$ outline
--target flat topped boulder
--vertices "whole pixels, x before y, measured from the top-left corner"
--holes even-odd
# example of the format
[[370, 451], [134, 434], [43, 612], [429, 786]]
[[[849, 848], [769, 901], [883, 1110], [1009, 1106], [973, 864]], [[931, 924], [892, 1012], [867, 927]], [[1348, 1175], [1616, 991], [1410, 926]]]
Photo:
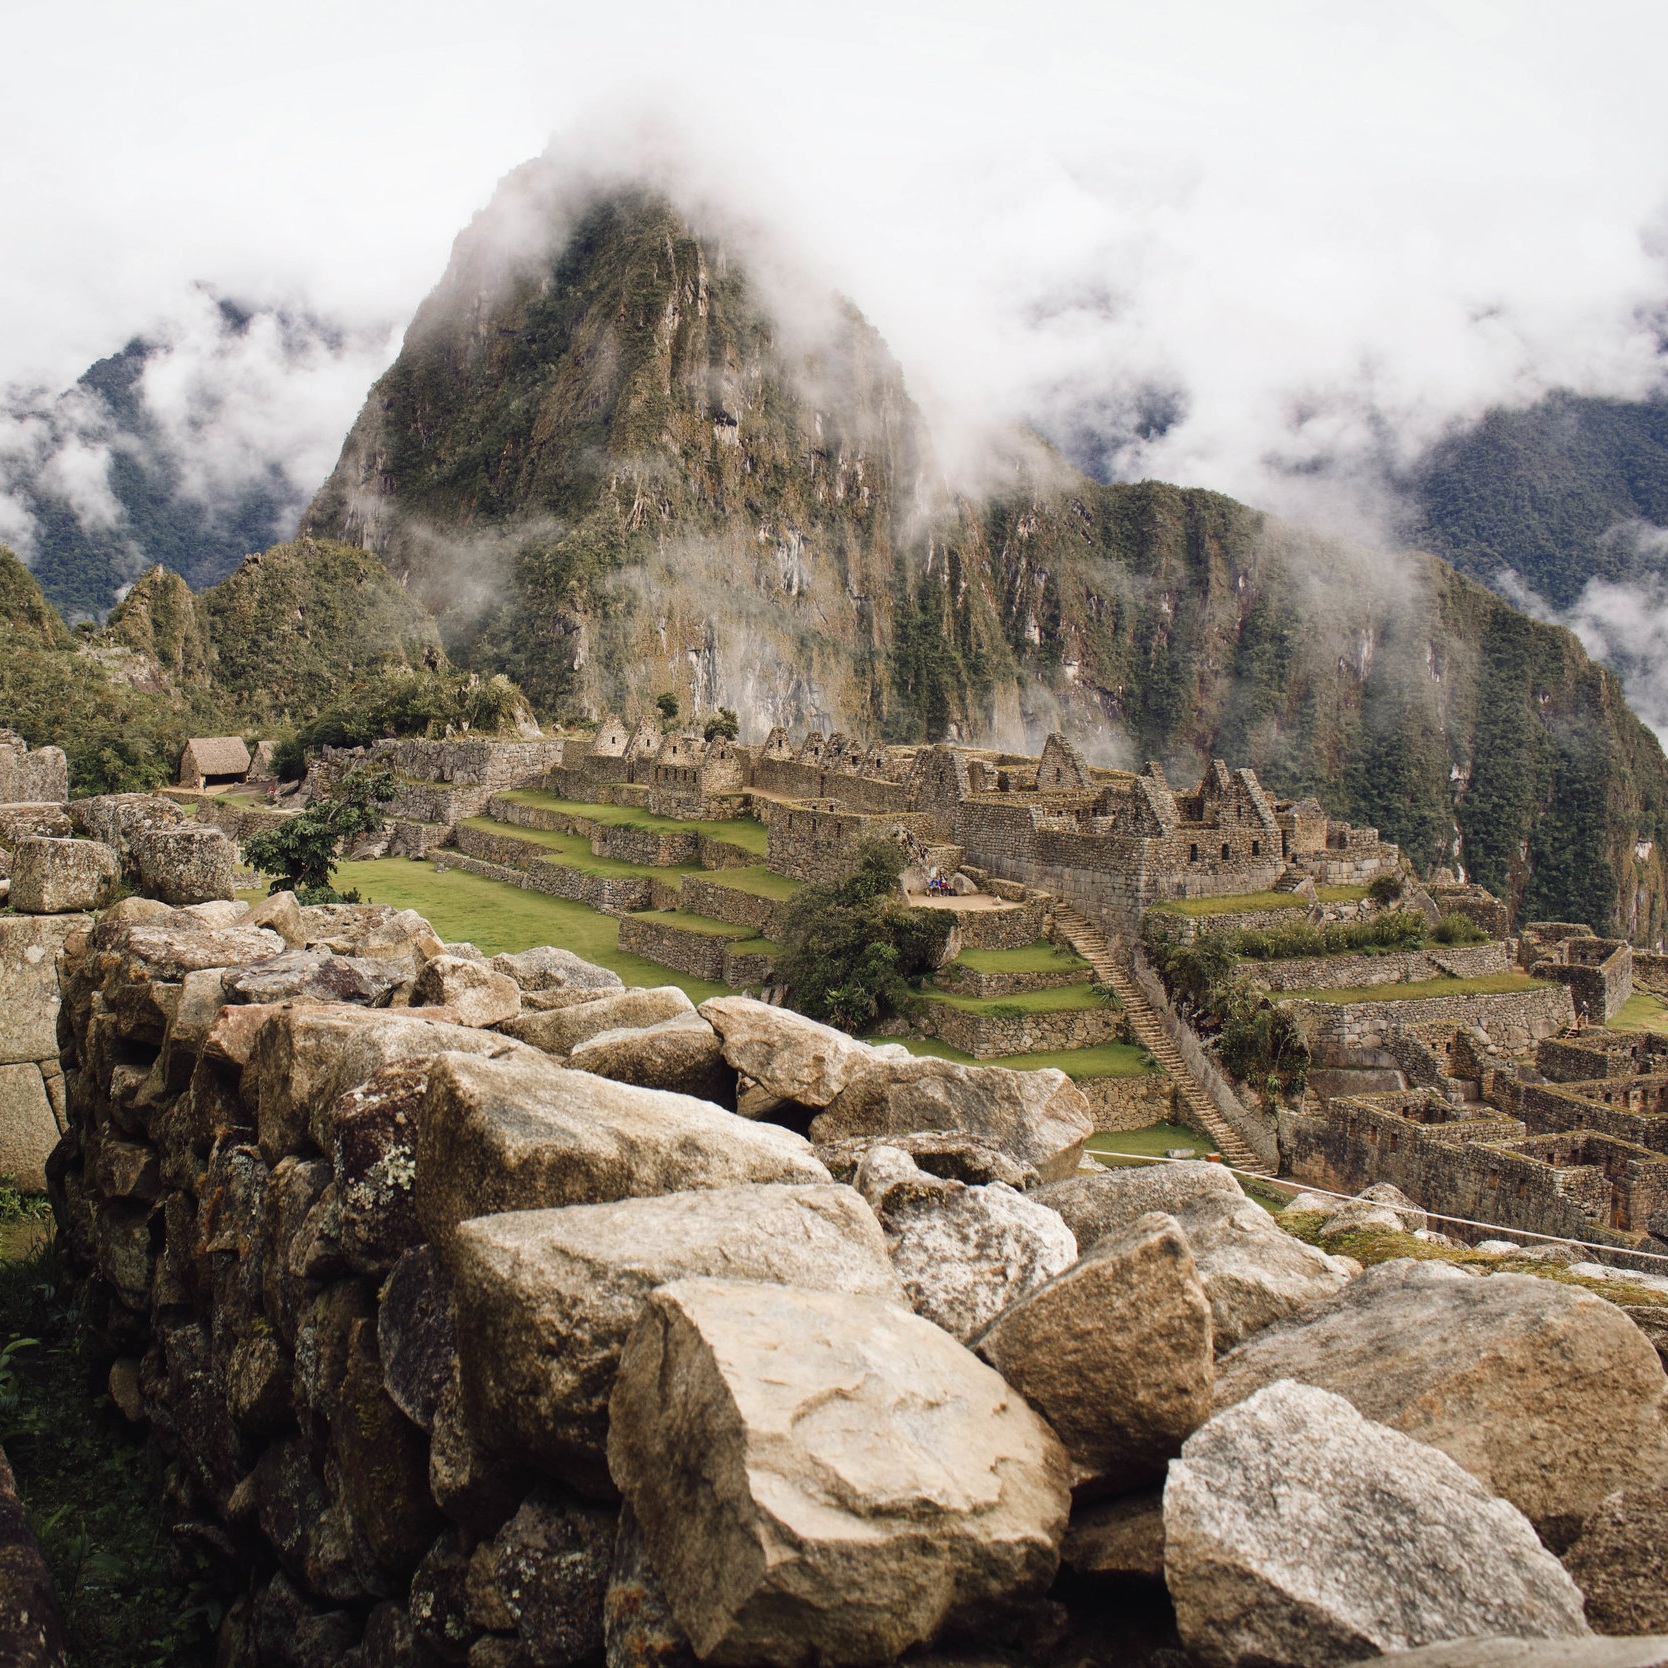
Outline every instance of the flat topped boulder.
[[449, 1247], [459, 1314], [461, 1386], [474, 1429], [498, 1452], [525, 1454], [585, 1493], [612, 1494], [606, 1463], [607, 1406], [621, 1350], [652, 1289], [687, 1276], [713, 1275], [902, 1300], [878, 1222], [857, 1192], [839, 1185], [754, 1184], [490, 1216], [461, 1223]]
[[99, 841], [29, 835], [19, 838], [13, 850], [9, 901], [13, 909], [24, 914], [55, 914], [101, 908], [120, 879], [120, 863], [114, 850]]
[[388, 1065], [451, 1051], [496, 1055], [524, 1052], [519, 1044], [496, 1034], [422, 1017], [422, 1010], [389, 1010], [337, 1005], [303, 1005], [280, 1010], [256, 1034], [242, 1084], [243, 1099], [254, 1104], [260, 1148], [269, 1165], [311, 1144], [326, 1154], [333, 1150], [335, 1131], [331, 1114], [339, 1098]]
[[1393, 1652], [1446, 1639], [1511, 1630], [1531, 1638], [1576, 1639], [1589, 1635], [1578, 1590], [1520, 1512], [1491, 1494], [1446, 1454], [1363, 1417], [1346, 1399], [1309, 1385], [1281, 1380], [1215, 1418], [1190, 1438], [1169, 1470], [1164, 1493], [1165, 1570], [1180, 1633], [1192, 1659], [1210, 1668], [1329, 1668], [1373, 1652]]
[[501, 1212], [613, 1200], [756, 1182], [827, 1182], [829, 1177], [802, 1137], [776, 1126], [749, 1123], [703, 1100], [616, 1082], [564, 1067], [532, 1051], [519, 1048], [500, 1059], [473, 1059], [451, 1054], [436, 1062], [423, 1110], [418, 1145], [416, 1191], [418, 1217], [429, 1238], [444, 1248], [459, 1222]]
[[190, 972], [239, 967], [274, 957], [285, 950], [284, 940], [275, 932], [245, 925], [217, 926], [182, 909], [166, 910], [136, 920], [121, 933], [116, 948], [124, 949], [133, 962], [142, 964], [152, 979], [181, 979]]
[[282, 1002], [330, 1002], [376, 1006], [386, 1002], [401, 980], [385, 962], [372, 958], [339, 957], [320, 950], [290, 949], [266, 960], [230, 970], [222, 978], [222, 989], [228, 1001], [262, 1004]]
[[777, 1097], [823, 1108], [872, 1060], [874, 1051], [848, 1034], [794, 1012], [747, 997], [715, 997], [701, 1004], [699, 1012], [719, 1034], [726, 1062]]
[[505, 1021], [503, 1031], [553, 1055], [565, 1055], [588, 1039], [609, 1031], [639, 1029], [694, 1012], [694, 1006], [685, 992], [678, 986], [601, 990], [589, 999], [552, 1010], [525, 1013]]
[[1583, 1290], [1529, 1275], [1495, 1274], [1480, 1279], [1442, 1262], [1401, 1260], [1374, 1266], [1336, 1294], [1253, 1337], [1217, 1361], [1216, 1406], [1227, 1407], [1278, 1379], [1296, 1379], [1344, 1395], [1365, 1415], [1441, 1449], [1530, 1518], [1550, 1546], [1564, 1547], [1603, 1500], [1618, 1489], [1656, 1484], [1668, 1470], [1668, 1381], [1649, 1341], [1614, 1305]]
[[520, 1010], [520, 988], [510, 976], [495, 971], [480, 960], [453, 954], [445, 954], [431, 958], [417, 975], [412, 993], [412, 1006], [435, 1005], [453, 1008], [463, 1023], [473, 1026], [490, 1026], [513, 1017]]
[[726, 1280], [679, 1280], [653, 1291], [626, 1347], [610, 1404], [609, 1465], [638, 1522], [674, 1615], [702, 1660], [787, 1667], [888, 1662], [953, 1619], [960, 1629], [988, 1626], [1040, 1598], [1054, 1576], [1068, 1508], [1068, 1462], [1048, 1426], [990, 1369], [938, 1328], [884, 1299]]
[[235, 898], [235, 852], [231, 842], [220, 829], [207, 825], [188, 824], [147, 829], [130, 836], [128, 858], [143, 892], [176, 906]]
[[540, 946], [522, 952], [497, 954], [491, 960], [492, 969], [511, 977], [522, 991], [533, 992], [557, 990], [617, 990], [623, 988], [623, 981], [618, 974], [587, 961], [570, 951], [552, 946]]
[[833, 1144], [853, 1137], [907, 1134], [918, 1131], [963, 1131], [989, 1139], [1021, 1163], [1032, 1166], [1045, 1181], [1072, 1175], [1095, 1124], [1086, 1099], [1064, 1072], [1056, 1070], [1013, 1071], [998, 1067], [970, 1066], [934, 1058], [878, 1059], [871, 1053], [866, 1065], [813, 1122], [810, 1133], [819, 1144]]

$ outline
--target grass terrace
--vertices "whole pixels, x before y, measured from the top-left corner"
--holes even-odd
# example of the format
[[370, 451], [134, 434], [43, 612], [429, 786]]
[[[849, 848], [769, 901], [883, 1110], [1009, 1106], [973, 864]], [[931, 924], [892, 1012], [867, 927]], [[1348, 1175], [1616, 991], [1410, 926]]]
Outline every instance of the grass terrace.
[[585, 837], [497, 822], [485, 816], [460, 820], [460, 826], [542, 847], [555, 860], [580, 872], [608, 878], [666, 878], [701, 872], [698, 865], [680, 865], [661, 868], [594, 855]]
[[1080, 1050], [1044, 1052], [980, 1060], [938, 1040], [908, 1037], [899, 1039], [869, 1038], [873, 1042], [898, 1041], [915, 1056], [938, 1058], [969, 1065], [995, 1066], [1013, 1070], [1059, 1069], [1075, 1080], [1099, 1077], [1136, 1076], [1152, 1075], [1158, 1070], [1144, 1049], [1134, 1045], [1110, 1043]]
[[1648, 991], [1636, 990], [1628, 1000], [1607, 1023], [1608, 1028], [1626, 1030], [1646, 1030], [1668, 1035], [1668, 1005]]
[[987, 1015], [996, 1010], [1020, 1010], [1027, 1013], [1047, 1013], [1101, 1008], [1106, 1004], [1093, 986], [1077, 984], [992, 998], [976, 998], [943, 991], [931, 987], [924, 993], [930, 1000], [973, 1013]]
[[595, 912], [582, 903], [556, 898], [460, 870], [435, 871], [432, 865], [399, 857], [339, 864], [335, 875], [340, 889], [358, 889], [367, 901], [414, 909], [428, 919], [446, 942], [469, 941], [486, 953], [515, 952], [547, 944], [565, 948], [620, 975], [628, 985], [678, 985], [697, 1003], [712, 996], [730, 993], [727, 986], [688, 975], [618, 948], [618, 918]]
[[[752, 895], [783, 902], [790, 900], [804, 883], [778, 874], [763, 866], [746, 868], [690, 871], [681, 869], [680, 873], [697, 873], [703, 881], [745, 892]], [[654, 871], [661, 874], [669, 871]]]
[[964, 949], [953, 964], [980, 973], [1023, 973], [1068, 971], [1087, 967], [1088, 963], [1073, 952], [1041, 939], [1030, 945], [1012, 949]]
[[1534, 979], [1526, 974], [1508, 972], [1467, 978], [1441, 978], [1345, 988], [1300, 990], [1274, 993], [1276, 1002], [1300, 1000], [1345, 1004], [1364, 1002], [1414, 1000], [1425, 998], [1479, 994], [1515, 994], [1548, 988], [1547, 981]]
[[510, 802], [539, 807], [561, 814], [586, 818], [601, 825], [636, 827], [662, 833], [686, 833], [692, 831], [742, 847], [763, 857], [767, 849], [768, 832], [765, 825], [750, 818], [719, 821], [671, 819], [632, 807], [564, 801], [534, 789], [515, 789], [493, 796]]
[[754, 938], [753, 929], [678, 909], [674, 910], [653, 910], [634, 912], [631, 918], [685, 930], [703, 935], [745, 941]]
[[[1151, 906], [1150, 912], [1195, 919], [1223, 915], [1285, 909], [1308, 909], [1311, 900], [1293, 893], [1266, 891], [1232, 896], [1188, 898], [1164, 900]], [[1317, 887], [1318, 900], [1325, 903], [1345, 903], [1358, 902], [1367, 896], [1367, 887], [1359, 884]]]

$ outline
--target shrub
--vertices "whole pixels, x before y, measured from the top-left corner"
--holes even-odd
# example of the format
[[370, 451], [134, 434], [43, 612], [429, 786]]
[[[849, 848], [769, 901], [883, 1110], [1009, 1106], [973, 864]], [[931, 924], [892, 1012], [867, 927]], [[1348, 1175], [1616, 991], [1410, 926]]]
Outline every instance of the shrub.
[[333, 794], [319, 797], [300, 812], [244, 840], [244, 854], [250, 865], [273, 878], [268, 891], [293, 890], [302, 904], [360, 901], [356, 892], [338, 893], [333, 886], [333, 871], [344, 842], [380, 829], [387, 819], [381, 807], [393, 798], [397, 788], [391, 771], [350, 771]]
[[1406, 910], [1390, 910], [1363, 921], [1336, 923], [1320, 927], [1301, 921], [1270, 928], [1250, 929], [1230, 936], [1233, 947], [1238, 956], [1259, 960], [1276, 960], [1310, 956], [1419, 948], [1427, 931], [1423, 917]]
[[719, 739], [734, 740], [739, 736], [739, 717], [732, 709], [722, 708], [717, 713], [707, 719], [703, 731], [704, 739], [709, 742]]
[[855, 1032], [904, 1011], [916, 998], [909, 981], [932, 970], [941, 958], [954, 922], [947, 912], [910, 909], [900, 901], [899, 880], [904, 864], [903, 853], [889, 841], [873, 840], [862, 845], [852, 868], [839, 882], [803, 886], [788, 905], [775, 976], [787, 987], [790, 1005], [810, 1017]]
[[1404, 885], [1400, 874], [1389, 873], [1376, 876], [1369, 885], [1367, 891], [1367, 897], [1374, 904], [1382, 907], [1394, 903], [1403, 895]]
[[1437, 924], [1431, 931], [1431, 937], [1435, 943], [1447, 946], [1473, 945], [1488, 942], [1489, 934], [1466, 915], [1456, 912], [1451, 912], [1441, 916]]
[[516, 684], [501, 674], [484, 679], [475, 673], [442, 672], [428, 668], [400, 668], [355, 685], [342, 700], [300, 728], [291, 743], [280, 744], [280, 775], [296, 763], [296, 751], [316, 751], [325, 746], [360, 747], [385, 737], [408, 736], [442, 737], [468, 733], [491, 735], [514, 730], [531, 712]]
[[664, 720], [672, 722], [678, 719], [681, 710], [679, 699], [673, 692], [664, 692], [656, 697], [655, 705]]

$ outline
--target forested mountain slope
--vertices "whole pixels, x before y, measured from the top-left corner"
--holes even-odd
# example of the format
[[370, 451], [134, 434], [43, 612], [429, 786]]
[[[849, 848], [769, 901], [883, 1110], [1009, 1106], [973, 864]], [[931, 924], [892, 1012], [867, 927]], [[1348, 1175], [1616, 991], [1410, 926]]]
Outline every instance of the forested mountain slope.
[[[901, 742], [950, 736], [1018, 745], [1062, 724], [1107, 763], [1160, 759], [1184, 774], [1213, 753], [1253, 764], [1280, 793], [1317, 792], [1338, 815], [1375, 822], [1425, 866], [1455, 859], [1533, 916], [1571, 916], [1653, 937], [1663, 928], [1663, 865], [1654, 841], [1668, 798], [1662, 750], [1569, 633], [1535, 622], [1429, 556], [1390, 561], [1293, 529], [1212, 492], [1093, 483], [1038, 446], [1018, 447], [1004, 487], [991, 495], [956, 494], [935, 472], [930, 440], [882, 341], [851, 307], [831, 303], [816, 325], [778, 323], [732, 250], [652, 193], [619, 192], [567, 211], [537, 164], [528, 166], [459, 240], [446, 276], [418, 313], [399, 358], [374, 389], [303, 528], [376, 551], [438, 615], [451, 652], [484, 668], [509, 670], [549, 717], [640, 711], [667, 688], [695, 707], [734, 706], [754, 737], [772, 723], [816, 723]], [[549, 237], [526, 237], [543, 213]]]

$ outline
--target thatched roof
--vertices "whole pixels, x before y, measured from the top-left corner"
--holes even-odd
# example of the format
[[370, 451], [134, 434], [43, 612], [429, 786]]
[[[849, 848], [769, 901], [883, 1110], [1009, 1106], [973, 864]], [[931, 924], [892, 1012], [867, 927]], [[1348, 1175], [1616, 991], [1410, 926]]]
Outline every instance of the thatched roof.
[[224, 776], [243, 775], [249, 770], [251, 762], [250, 753], [241, 737], [190, 738], [182, 758], [181, 775]]

